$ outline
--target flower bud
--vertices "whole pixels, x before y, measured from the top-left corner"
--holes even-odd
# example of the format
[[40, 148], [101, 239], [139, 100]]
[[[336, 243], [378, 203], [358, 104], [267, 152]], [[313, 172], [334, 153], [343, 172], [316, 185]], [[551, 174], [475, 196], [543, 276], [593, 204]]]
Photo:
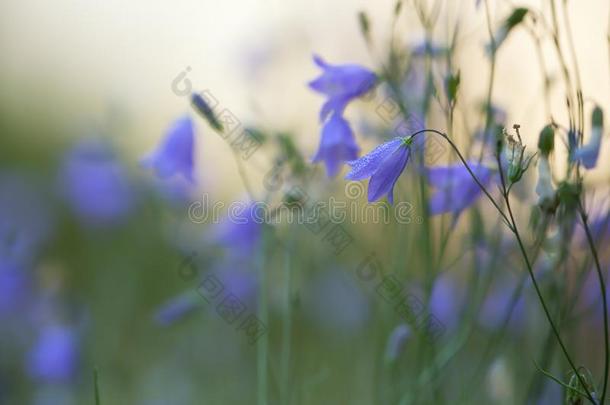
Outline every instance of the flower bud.
[[554, 147], [554, 128], [550, 125], [546, 125], [542, 130], [540, 134], [538, 143], [538, 147], [540, 151], [543, 156], [547, 156], [553, 151]]
[[596, 106], [592, 114], [592, 127], [595, 128], [603, 128], [603, 112], [599, 106]]
[[515, 183], [519, 181], [522, 177], [525, 170], [520, 165], [511, 163], [508, 168], [508, 179], [509, 179], [511, 183]]

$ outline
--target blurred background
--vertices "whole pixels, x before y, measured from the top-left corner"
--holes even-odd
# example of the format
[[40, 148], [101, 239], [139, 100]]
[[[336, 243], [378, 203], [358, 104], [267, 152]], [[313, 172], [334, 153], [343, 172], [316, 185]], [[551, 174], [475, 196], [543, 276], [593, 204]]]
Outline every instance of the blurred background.
[[[245, 163], [236, 162], [230, 146], [192, 110], [188, 94], [205, 90], [242, 123], [268, 135], [283, 134], [292, 141], [314, 177], [310, 191], [312, 198], [345, 197], [346, 180], [325, 178], [322, 168], [309, 165], [319, 140], [318, 111], [323, 100], [306, 85], [320, 73], [311, 58], [317, 53], [331, 63], [356, 63], [378, 71], [388, 51], [391, 36], [405, 53], [421, 44], [426, 35], [412, 2], [405, 1], [399, 18], [393, 23], [395, 1], [207, 1], [6, 1], [0, 7], [0, 246], [0, 404], [94, 404], [93, 369], [98, 368], [103, 404], [205, 404], [253, 403], [260, 388], [260, 348], [235, 324], [228, 323], [198, 292], [200, 277], [213, 274], [244, 303], [247, 313], [256, 313], [262, 293], [267, 297], [268, 387], [270, 403], [459, 403], [519, 403], [534, 370], [524, 351], [537, 353], [547, 337], [547, 327], [531, 291], [522, 294], [522, 325], [509, 332], [478, 375], [475, 364], [508, 299], [501, 287], [519, 284], [521, 260], [508, 238], [500, 235], [487, 253], [463, 244], [469, 236], [454, 236], [442, 267], [429, 293], [423, 263], [431, 260], [417, 246], [423, 209], [406, 184], [397, 194], [414, 205], [412, 224], [349, 224], [350, 235], [357, 239], [347, 256], [335, 254], [316, 233], [293, 224], [284, 226], [260, 248], [240, 258], [230, 257], [238, 247], [215, 244], [216, 224], [194, 222], [190, 206], [206, 197], [227, 204], [263, 193], [266, 176], [273, 167], [274, 149], [268, 145]], [[550, 110], [555, 121], [567, 122], [560, 66], [550, 41], [542, 45], [550, 86], [548, 109], [537, 51], [525, 28], [513, 32], [498, 54], [492, 103], [505, 111], [507, 127], [519, 122], [527, 144], [534, 144]], [[481, 121], [490, 70], [485, 48], [488, 38], [484, 7], [471, 0], [442, 2], [432, 41], [447, 46], [457, 21], [461, 29], [453, 63], [461, 71], [459, 113], [454, 129], [460, 144], [468, 145]], [[386, 364], [388, 339], [418, 335], [412, 326], [400, 329], [401, 321], [375, 292], [375, 286], [353, 276], [366, 260], [374, 251], [386, 272], [396, 273], [447, 328], [437, 350], [448, 348], [452, 360], [430, 373], [428, 353], [417, 356], [425, 338], [419, 336], [401, 355], [399, 363]], [[587, 114], [594, 103], [609, 107], [608, 2], [604, 0], [567, 2]], [[195, 126], [195, 183], [158, 180], [140, 161], [157, 147], [175, 120], [190, 114]], [[500, 303], [482, 300], [481, 314], [463, 316], [471, 268], [505, 254], [505, 272], [490, 276], [489, 289], [499, 289]], [[346, 111], [364, 153], [380, 142], [372, 134], [380, 125], [371, 102], [357, 101]], [[516, 5], [548, 12], [547, 1], [490, 1], [492, 23], [499, 24]], [[575, 328], [570, 345], [599, 373], [599, 352], [579, 347], [580, 338], [590, 339], [599, 348], [599, 335]], [[586, 180], [606, 193], [608, 150], [602, 149], [599, 167]], [[458, 229], [492, 226], [491, 212], [481, 208], [479, 219], [463, 218]], [[372, 50], [368, 49], [357, 22], [359, 11], [365, 11], [371, 23]], [[486, 381], [484, 390], [472, 384], [473, 397], [455, 394], [465, 389], [461, 373], [473, 373], [471, 382]], [[460, 319], [476, 319], [476, 332], [462, 330]], [[431, 394], [432, 381], [446, 388], [440, 398]], [[558, 399], [558, 387], [542, 384], [539, 396], [548, 390]], [[439, 116], [428, 119], [426, 123], [447, 130]], [[435, 1], [418, 2], [432, 10]], [[599, 327], [599, 314], [588, 320]], [[447, 152], [440, 162], [452, 160]]]

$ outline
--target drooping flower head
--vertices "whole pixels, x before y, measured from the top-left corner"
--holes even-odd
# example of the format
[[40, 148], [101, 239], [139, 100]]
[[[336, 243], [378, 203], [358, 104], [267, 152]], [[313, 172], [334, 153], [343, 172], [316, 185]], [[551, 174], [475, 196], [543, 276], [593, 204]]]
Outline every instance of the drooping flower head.
[[27, 369], [28, 373], [33, 379], [52, 382], [62, 382], [72, 379], [76, 374], [78, 363], [78, 338], [74, 329], [64, 325], [54, 324], [43, 327], [38, 338], [27, 357]]
[[[436, 215], [451, 212], [456, 218], [465, 209], [469, 207], [476, 202], [481, 195], [482, 191], [480, 187], [475, 181], [462, 162], [447, 166], [439, 166], [426, 169], [426, 173], [428, 181], [436, 190], [430, 199], [429, 203], [430, 215]], [[469, 162], [469, 167], [483, 186], [487, 186], [491, 181], [494, 173], [492, 169], [482, 164], [475, 162]]]
[[370, 178], [368, 189], [368, 202], [376, 201], [386, 194], [390, 204], [393, 204], [393, 189], [399, 177], [405, 168], [411, 152], [411, 138], [406, 138], [398, 137], [376, 147], [372, 152], [358, 159], [347, 163], [352, 167], [351, 172], [347, 174], [346, 179], [351, 180], [362, 180], [366, 178]]
[[116, 224], [125, 218], [132, 210], [135, 198], [125, 170], [114, 156], [109, 147], [96, 140], [87, 140], [79, 143], [69, 152], [64, 161], [60, 174], [60, 181], [61, 193], [77, 217], [85, 224], [94, 226]]
[[580, 161], [585, 168], [590, 169], [595, 167], [599, 156], [599, 152], [604, 128], [603, 127], [603, 113], [600, 107], [596, 107], [592, 115], [592, 120], [591, 137], [588, 143], [576, 149], [572, 156], [572, 161]]
[[156, 151], [143, 159], [142, 164], [146, 167], [151, 167], [159, 178], [168, 178], [179, 174], [191, 182], [194, 182], [194, 126], [190, 117], [186, 116], [173, 122]]
[[348, 102], [354, 99], [365, 94], [376, 84], [377, 78], [375, 74], [364, 67], [355, 64], [333, 65], [327, 63], [320, 57], [314, 54], [314, 62], [324, 71], [320, 76], [309, 83], [310, 88], [329, 97], [320, 111], [320, 120], [323, 121], [333, 112], [341, 116]]
[[340, 170], [343, 162], [358, 159], [359, 148], [355, 141], [353, 133], [347, 121], [339, 114], [333, 113], [330, 119], [324, 125], [322, 132], [319, 148], [315, 156], [313, 157], [312, 162], [316, 162], [323, 161], [326, 166], [328, 177], [334, 177]]

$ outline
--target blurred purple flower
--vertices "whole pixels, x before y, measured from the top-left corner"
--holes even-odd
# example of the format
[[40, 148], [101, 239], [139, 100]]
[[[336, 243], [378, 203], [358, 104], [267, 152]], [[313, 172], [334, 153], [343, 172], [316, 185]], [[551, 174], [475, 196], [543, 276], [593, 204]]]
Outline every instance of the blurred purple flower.
[[502, 327], [509, 310], [511, 310], [508, 324], [509, 330], [514, 331], [522, 330], [525, 326], [526, 310], [525, 300], [522, 293], [517, 299], [511, 309], [513, 294], [519, 286], [512, 282], [502, 282], [492, 288], [489, 292], [482, 306], [478, 319], [481, 326], [489, 330], [496, 330]]
[[190, 117], [186, 116], [173, 122], [166, 134], [162, 142], [155, 151], [142, 160], [142, 165], [153, 169], [158, 177], [165, 179], [177, 175], [181, 175], [191, 182], [194, 182], [194, 125]]
[[309, 83], [310, 88], [329, 97], [320, 111], [320, 120], [325, 121], [328, 116], [333, 112], [338, 115], [342, 115], [347, 104], [353, 99], [363, 95], [371, 89], [376, 84], [377, 78], [375, 74], [369, 70], [361, 66], [353, 64], [335, 65], [331, 65], [325, 62], [321, 57], [314, 55], [314, 62], [324, 71], [320, 76]]
[[458, 323], [461, 309], [464, 303], [465, 298], [463, 289], [457, 283], [455, 279], [447, 274], [442, 274], [435, 280], [429, 300], [429, 308], [430, 314], [434, 316], [448, 329], [454, 328]]
[[189, 204], [192, 200], [194, 191], [191, 183], [187, 180], [181, 177], [175, 177], [168, 179], [155, 178], [150, 184], [154, 192], [166, 203], [170, 206], [177, 208], [184, 209], [186, 204]]
[[411, 49], [411, 57], [424, 57], [429, 56], [433, 58], [443, 57], [448, 53], [449, 49], [445, 46], [440, 45], [435, 43], [428, 40], [424, 40], [414, 43]]
[[[437, 190], [431, 197], [429, 204], [430, 214], [435, 215], [451, 212], [457, 218], [462, 211], [475, 203], [482, 193], [481, 189], [461, 162], [450, 166], [439, 166], [426, 169], [426, 173], [429, 183]], [[473, 162], [469, 162], [469, 166], [482, 185], [486, 186], [491, 182], [493, 175], [493, 171], [489, 167]]]
[[251, 271], [249, 266], [244, 266], [243, 262], [235, 261], [230, 261], [219, 266], [214, 272], [224, 287], [224, 292], [232, 295], [240, 300], [244, 304], [251, 306], [255, 304], [258, 292], [258, 282], [255, 272]]
[[368, 201], [372, 202], [380, 199], [383, 195], [387, 195], [388, 201], [393, 205], [393, 189], [399, 177], [403, 171], [409, 159], [411, 150], [409, 141], [403, 138], [398, 137], [376, 147], [373, 151], [357, 160], [352, 161], [347, 163], [352, 167], [351, 172], [347, 174], [346, 179], [351, 180], [361, 180], [370, 177], [368, 188]]
[[0, 261], [0, 318], [6, 315], [11, 315], [17, 313], [23, 314], [25, 309], [31, 298], [31, 280], [29, 274], [25, 272], [23, 268], [7, 261]]
[[[587, 275], [579, 295], [576, 308], [583, 313], [588, 313], [595, 322], [600, 322], [603, 318], [603, 308], [601, 292], [598, 276], [595, 268], [590, 268]], [[610, 296], [608, 292], [610, 291], [610, 281], [609, 277], [610, 273], [608, 265], [605, 265], [605, 268], [602, 267], [603, 274], [606, 285], [607, 310], [610, 311]]]
[[250, 203], [241, 211], [228, 216], [215, 228], [215, 237], [216, 241], [229, 251], [229, 254], [234, 257], [241, 257], [250, 258], [254, 252], [258, 247], [261, 235], [264, 218], [259, 218], [256, 212], [258, 205], [255, 203]]
[[602, 128], [593, 128], [592, 135], [588, 143], [583, 145], [575, 150], [572, 157], [572, 161], [579, 161], [585, 168], [590, 169], [594, 168], [596, 166], [599, 155], [602, 137]]
[[330, 119], [325, 123], [322, 132], [319, 148], [312, 160], [314, 162], [323, 161], [326, 166], [328, 177], [334, 177], [340, 171], [342, 162], [350, 161], [358, 158], [359, 148], [355, 141], [353, 133], [347, 121], [335, 112]]
[[202, 298], [193, 292], [190, 291], [187, 293], [179, 295], [170, 299], [164, 303], [155, 311], [154, 318], [155, 321], [158, 325], [166, 327], [176, 323], [203, 306]]
[[406, 324], [400, 324], [393, 330], [388, 339], [386, 347], [385, 356], [385, 362], [391, 362], [395, 361], [404, 349], [404, 346], [406, 342], [411, 335], [411, 331], [410, 327]]
[[61, 192], [75, 214], [84, 224], [92, 226], [115, 225], [121, 222], [131, 213], [135, 198], [126, 172], [124, 168], [113, 155], [110, 149], [100, 141], [92, 140], [85, 140], [77, 144], [66, 156], [60, 174], [60, 184]]
[[592, 116], [591, 136], [589, 141], [587, 144], [583, 145], [575, 150], [572, 155], [572, 161], [580, 161], [586, 169], [591, 169], [595, 167], [598, 159], [600, 146], [601, 146], [602, 136], [604, 131], [603, 114], [603, 110], [598, 106], [596, 106], [593, 111]]
[[57, 324], [43, 326], [37, 340], [27, 356], [27, 369], [28, 373], [33, 379], [51, 382], [64, 382], [68, 381], [74, 377], [77, 371], [78, 355], [78, 339], [74, 330], [66, 326]]
[[[589, 223], [589, 227], [593, 238], [596, 243], [605, 243], [610, 235], [610, 211], [604, 214], [599, 215], [595, 218]], [[583, 227], [582, 227], [579, 238], [581, 241], [580, 245], [588, 247], [588, 241]]]
[[0, 263], [8, 264], [9, 263], [27, 266], [34, 260], [50, 237], [53, 230], [54, 219], [44, 189], [33, 183], [28, 177], [11, 173], [1, 173], [0, 178]]

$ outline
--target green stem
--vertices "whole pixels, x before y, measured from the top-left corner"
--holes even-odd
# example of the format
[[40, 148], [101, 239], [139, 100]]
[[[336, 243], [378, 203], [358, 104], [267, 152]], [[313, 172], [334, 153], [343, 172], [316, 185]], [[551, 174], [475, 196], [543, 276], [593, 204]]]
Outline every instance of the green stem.
[[292, 269], [290, 257], [291, 253], [287, 248], [285, 251], [284, 265], [285, 269], [285, 289], [284, 287], [285, 294], [284, 298], [285, 304], [285, 308], [282, 332], [282, 361], [281, 365], [282, 387], [283, 391], [282, 393], [283, 403], [287, 404], [290, 403], [290, 366], [291, 344], [292, 320]]
[[473, 179], [477, 184], [482, 191], [497, 210], [504, 220], [506, 224], [510, 227], [509, 220], [506, 215], [495, 200], [490, 194], [483, 184], [479, 180], [476, 176], [463, 156], [453, 141], [444, 133], [434, 129], [423, 129], [409, 136], [409, 140], [420, 134], [428, 132], [430, 133], [434, 133], [444, 138], [450, 145], [454, 150], [463, 164]]
[[594, 259], [602, 297], [604, 324], [604, 342], [605, 348], [604, 371], [604, 379], [602, 393], [600, 403], [604, 403], [607, 390], [610, 354], [609, 347], [608, 322], [607, 300], [606, 295], [606, 289], [597, 251], [589, 227], [587, 217], [581, 204], [579, 210], [589, 245]]
[[[268, 400], [267, 373], [268, 371], [268, 333], [264, 333], [258, 340], [257, 349], [257, 405], [268, 405]], [[265, 255], [265, 230], [263, 229], [261, 240], [261, 245], [258, 254], [258, 267], [260, 290], [258, 308], [258, 316], [263, 325], [268, 325], [268, 312], [267, 289], [266, 270], [264, 265]]]
[[538, 283], [534, 275], [532, 267], [523, 243], [510, 205], [510, 200], [508, 194], [504, 194], [504, 196], [511, 222], [514, 234], [525, 262], [527, 269], [539, 300], [543, 308], [546, 317], [559, 344], [566, 359], [577, 376], [580, 383], [583, 387], [587, 395], [587, 397], [593, 404], [597, 404], [594, 398], [593, 398], [579, 372], [569, 354], [565, 346], [557, 328], [551, 316], [548, 308], [540, 290]]
[[457, 147], [445, 133], [432, 129], [425, 129], [412, 134], [409, 138], [409, 140], [422, 133], [434, 133], [444, 138], [452, 147], [462, 162], [473, 179], [494, 206], [505, 221], [507, 226], [514, 234], [536, 292], [546, 317], [561, 348], [565, 357], [585, 390], [587, 397], [593, 404], [598, 404], [593, 398], [570, 356], [565, 346], [540, 290], [539, 286], [534, 275], [532, 267], [515, 220], [504, 180], [503, 171], [499, 157], [498, 158], [499, 167], [498, 168], [502, 182], [503, 197], [508, 211], [508, 218], [484, 186], [478, 179], [471, 169], [463, 156]]

